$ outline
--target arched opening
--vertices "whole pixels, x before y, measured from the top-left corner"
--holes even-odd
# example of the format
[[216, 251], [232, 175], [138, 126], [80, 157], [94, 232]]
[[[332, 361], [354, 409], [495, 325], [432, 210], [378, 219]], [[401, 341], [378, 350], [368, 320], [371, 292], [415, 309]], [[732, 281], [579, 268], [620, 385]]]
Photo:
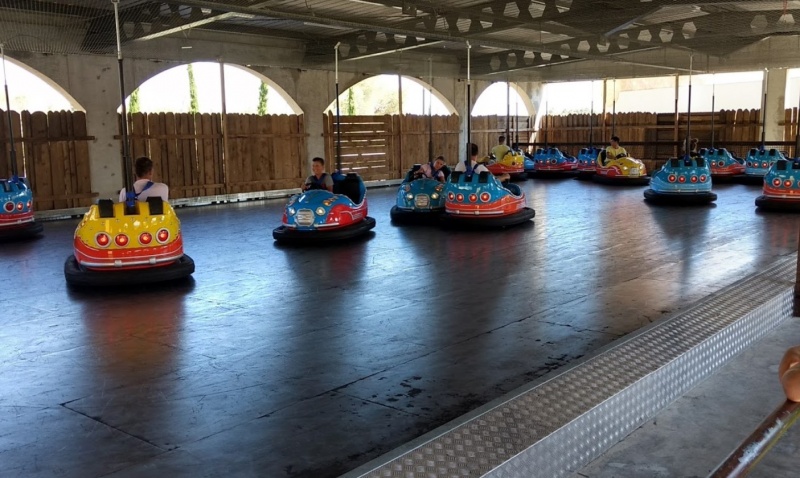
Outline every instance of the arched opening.
[[387, 74], [368, 78], [359, 82], [339, 94], [339, 106], [341, 124], [336, 123], [336, 100], [325, 109], [325, 123], [326, 156], [330, 159], [329, 163], [346, 172], [358, 172], [366, 181], [401, 178], [412, 165], [429, 161], [440, 155], [453, 164], [457, 161], [459, 146], [459, 120], [453, 105], [430, 85], [416, 78]]
[[[440, 93], [425, 82], [419, 79], [407, 76], [385, 74], [366, 78], [340, 93], [339, 100], [340, 114], [349, 116], [358, 115], [393, 115], [397, 114], [426, 115], [430, 112], [433, 115], [448, 115], [457, 114], [452, 104]], [[336, 104], [335, 100], [326, 108], [325, 113], [336, 113]]]
[[155, 75], [136, 88], [126, 100], [127, 104], [130, 144], [132, 157], [147, 156], [153, 160], [155, 177], [169, 185], [171, 198], [177, 199], [228, 194], [243, 194], [278, 189], [294, 188], [300, 183], [306, 169], [306, 136], [303, 112], [297, 103], [275, 82], [245, 67], [211, 62], [199, 62], [174, 67]]
[[130, 112], [159, 113], [221, 113], [223, 108], [222, 82], [224, 73], [225, 92], [224, 97], [225, 109], [228, 113], [249, 114], [303, 114], [302, 109], [281, 87], [267, 77], [245, 67], [233, 64], [224, 64], [222, 72], [219, 63], [209, 62], [198, 62], [170, 68], [148, 79], [130, 93], [126, 100], [126, 106]]
[[505, 144], [526, 143], [532, 142], [535, 130], [532, 115], [534, 108], [530, 99], [522, 88], [515, 83], [501, 82], [496, 82], [487, 87], [476, 100], [472, 109], [472, 128], [471, 141], [487, 154], [498, 142], [500, 136], [508, 136]]
[[[10, 108], [15, 111], [86, 111], [69, 93], [51, 79], [23, 63], [6, 56], [3, 70], [6, 76], [2, 80], [8, 84]], [[0, 91], [0, 109], [5, 110], [6, 105], [5, 89]]]

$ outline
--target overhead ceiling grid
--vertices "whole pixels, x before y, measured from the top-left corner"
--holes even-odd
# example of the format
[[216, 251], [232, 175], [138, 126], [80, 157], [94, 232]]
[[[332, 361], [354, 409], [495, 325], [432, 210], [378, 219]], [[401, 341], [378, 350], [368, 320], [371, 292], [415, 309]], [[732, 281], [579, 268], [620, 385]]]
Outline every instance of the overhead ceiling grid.
[[[199, 36], [212, 34], [217, 41], [243, 43], [281, 40], [295, 42], [302, 53], [292, 66], [327, 69], [331, 66], [334, 46], [339, 44], [340, 59], [367, 70], [384, 68], [401, 56], [422, 63], [421, 58], [445, 56], [458, 64], [457, 75], [466, 76], [467, 44], [470, 48], [472, 76], [490, 79], [518, 78], [560, 80], [573, 78], [579, 70], [590, 76], [613, 76], [614, 71], [670, 74], [688, 70], [690, 55], [697, 58], [696, 68], [709, 71], [742, 50], [776, 37], [798, 39], [800, 1], [752, 1], [610, 0], [584, 1], [572, 0], [518, 1], [424, 0], [188, 0], [174, 1], [120, 0], [122, 46], [133, 45], [134, 56], [157, 59], [165, 55], [162, 39], [177, 39], [188, 49]], [[0, 0], [0, 41], [11, 51], [63, 54], [114, 54], [116, 41], [113, 8], [110, 0]], [[800, 50], [784, 51], [787, 62], [798, 61]]]

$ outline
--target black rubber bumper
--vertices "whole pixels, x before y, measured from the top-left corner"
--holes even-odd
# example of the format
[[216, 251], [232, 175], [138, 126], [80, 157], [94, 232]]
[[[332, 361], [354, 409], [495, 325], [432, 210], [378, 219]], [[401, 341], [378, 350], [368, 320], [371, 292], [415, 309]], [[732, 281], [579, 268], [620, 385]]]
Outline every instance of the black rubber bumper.
[[375, 219], [371, 217], [367, 217], [358, 223], [346, 227], [329, 230], [298, 230], [284, 226], [281, 226], [273, 230], [273, 236], [274, 240], [282, 244], [310, 245], [319, 244], [323, 244], [351, 239], [363, 235], [375, 227], [376, 223]]
[[42, 224], [35, 221], [20, 225], [0, 227], [0, 240], [4, 241], [9, 240], [13, 240], [24, 239], [34, 237], [42, 233], [43, 232], [43, 228]]
[[64, 273], [68, 285], [75, 287], [118, 287], [171, 281], [188, 278], [195, 270], [194, 260], [186, 254], [172, 264], [139, 269], [118, 270], [114, 269], [103, 270], [87, 269], [79, 264], [73, 254], [66, 259], [64, 266]]
[[621, 177], [616, 177], [612, 178], [601, 174], [593, 174], [592, 180], [600, 184], [619, 186], [642, 186], [649, 185], [650, 178], [646, 176], [637, 178]]
[[498, 217], [488, 216], [475, 216], [450, 214], [446, 213], [442, 215], [442, 224], [448, 227], [452, 227], [462, 229], [491, 229], [511, 227], [525, 223], [529, 221], [535, 217], [535, 212], [532, 208], [526, 207], [513, 214]]
[[755, 206], [760, 210], [780, 212], [787, 212], [796, 213], [800, 212], [800, 200], [772, 198], [762, 195], [755, 199]]
[[[711, 177], [713, 183], [722, 183], [739, 182], [743, 182], [744, 175], [716, 175], [712, 174]], [[762, 180], [763, 183], [763, 177]]]
[[596, 175], [596, 171], [578, 171], [576, 174], [575, 179], [580, 180], [590, 180]]
[[684, 206], [709, 204], [717, 199], [717, 194], [712, 192], [684, 193], [663, 193], [657, 192], [651, 189], [644, 190], [644, 199], [651, 203], [663, 205], [669, 205]]
[[444, 212], [444, 208], [436, 210], [409, 210], [401, 209], [396, 206], [393, 206], [390, 212], [391, 222], [399, 224], [434, 224], [438, 222]]
[[571, 170], [569, 171], [535, 171], [527, 174], [531, 179], [561, 179], [574, 178], [578, 174], [576, 170]]
[[[737, 182], [742, 184], [755, 185], [763, 185], [764, 181], [764, 176], [745, 175], [741, 175], [737, 177]], [[712, 176], [712, 182], [714, 179]]]

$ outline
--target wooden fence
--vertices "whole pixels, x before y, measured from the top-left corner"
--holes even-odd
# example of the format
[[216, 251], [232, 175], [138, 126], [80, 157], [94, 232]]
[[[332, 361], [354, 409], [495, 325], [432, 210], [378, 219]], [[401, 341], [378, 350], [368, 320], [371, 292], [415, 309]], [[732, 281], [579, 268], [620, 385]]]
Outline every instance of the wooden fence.
[[[34, 208], [38, 210], [49, 210], [88, 206], [96, 195], [92, 193], [88, 147], [88, 141], [95, 139], [87, 135], [86, 117], [84, 112], [55, 111], [49, 112], [11, 111], [12, 125], [19, 174], [26, 176], [34, 192]], [[8, 116], [6, 111], [0, 110], [0, 177], [7, 178], [11, 174]]]
[[134, 113], [129, 120], [132, 157], [147, 155], [153, 160], [157, 178], [170, 186], [170, 198], [182, 198], [298, 187], [305, 174], [306, 164], [306, 134], [302, 115], [264, 115], [228, 114], [224, 116], [212, 114], [170, 113]]
[[[343, 170], [359, 173], [364, 180], [399, 179], [413, 164], [428, 161], [428, 150], [430, 123], [432, 123], [434, 156], [443, 155], [449, 165], [457, 161], [459, 146], [459, 119], [457, 115], [443, 116], [434, 116], [429, 120], [428, 116], [416, 115], [395, 115], [369, 116], [356, 115], [352, 116], [341, 116], [341, 161]], [[328, 113], [324, 119], [324, 131], [326, 150], [326, 156], [329, 160], [329, 171], [335, 168], [337, 145], [336, 116]]]
[[506, 141], [509, 145], [516, 141], [517, 135], [519, 138], [519, 142], [525, 143], [533, 141], [534, 127], [534, 118], [527, 116], [513, 116], [509, 118], [510, 122], [507, 127], [507, 116], [493, 115], [487, 116], [479, 116], [471, 118], [471, 141], [479, 146], [480, 155], [488, 154], [491, 149], [498, 144], [499, 135], [505, 135], [508, 128], [512, 139]]

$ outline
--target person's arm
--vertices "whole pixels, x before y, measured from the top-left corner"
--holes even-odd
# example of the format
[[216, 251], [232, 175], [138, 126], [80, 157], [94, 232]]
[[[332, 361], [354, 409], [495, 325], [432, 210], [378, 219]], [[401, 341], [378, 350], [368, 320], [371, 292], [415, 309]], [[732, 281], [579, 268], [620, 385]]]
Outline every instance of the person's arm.
[[126, 188], [122, 188], [120, 191], [119, 196], [119, 202], [121, 203], [126, 201], [127, 197], [126, 198], [127, 195]]
[[800, 402], [800, 345], [787, 350], [779, 366], [779, 378], [784, 389], [787, 399], [796, 402]]
[[326, 175], [325, 177], [325, 181], [324, 183], [326, 188], [329, 192], [333, 192], [333, 188], [334, 184], [331, 175]]
[[168, 185], [164, 184], [164, 190], [162, 196], [163, 201], [168, 202], [169, 198], [169, 189]]

